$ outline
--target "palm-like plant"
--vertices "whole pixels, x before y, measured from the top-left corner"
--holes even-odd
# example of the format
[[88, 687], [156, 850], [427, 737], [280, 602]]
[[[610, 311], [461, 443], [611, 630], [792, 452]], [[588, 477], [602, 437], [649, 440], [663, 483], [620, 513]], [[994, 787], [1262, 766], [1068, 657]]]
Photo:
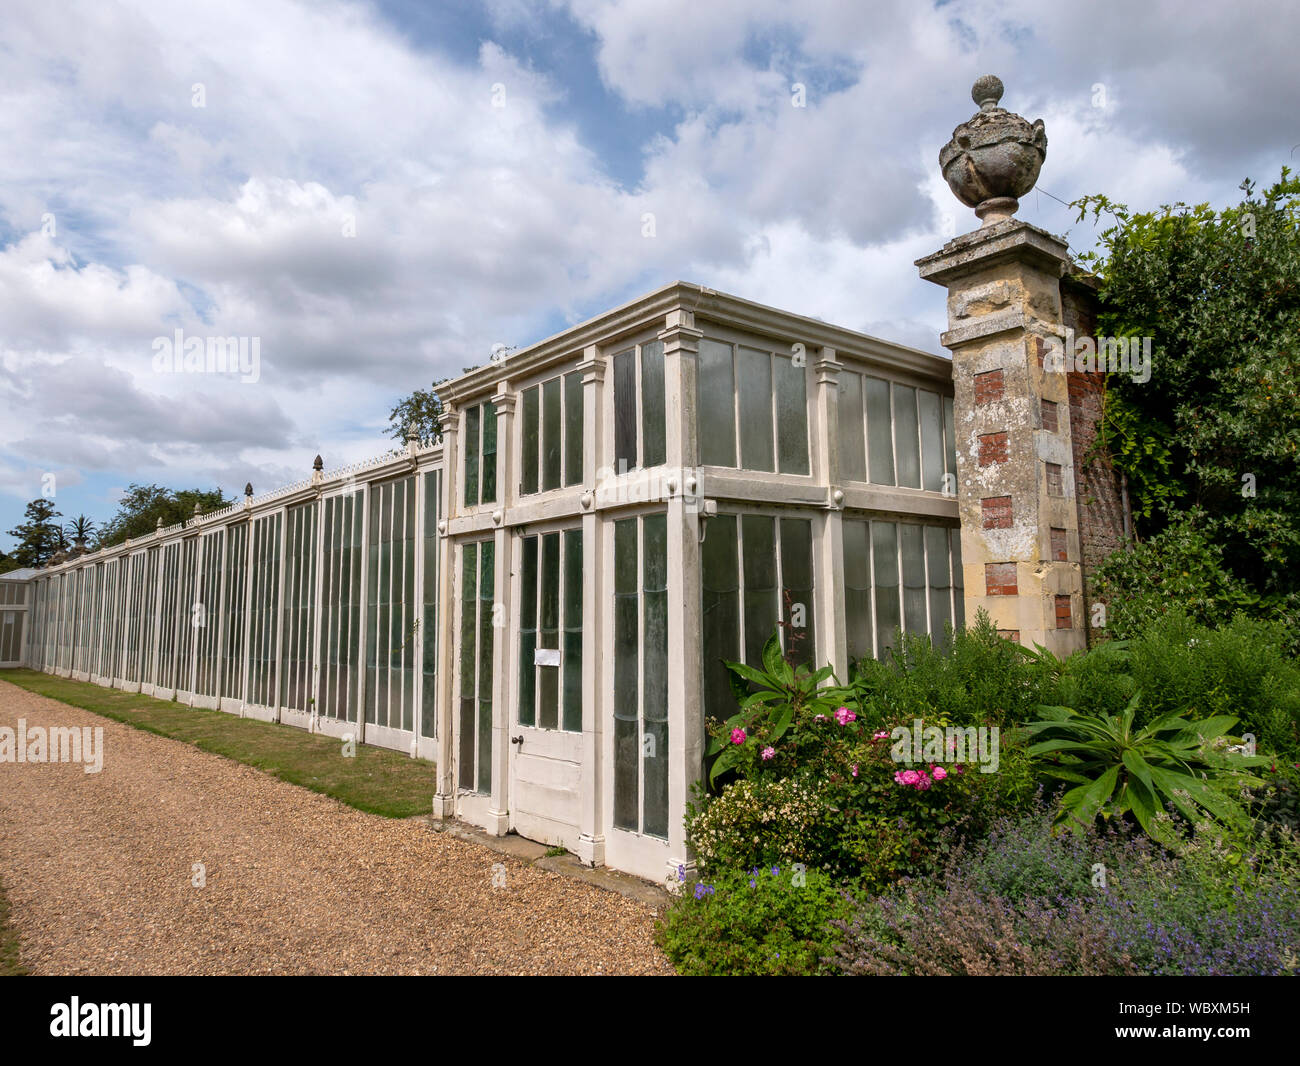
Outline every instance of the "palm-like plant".
[[1053, 757], [1042, 769], [1051, 776], [1077, 784], [1061, 797], [1059, 820], [1079, 830], [1091, 825], [1098, 815], [1108, 818], [1131, 813], [1149, 836], [1165, 844], [1173, 845], [1177, 838], [1167, 817], [1169, 805], [1193, 822], [1206, 816], [1225, 826], [1242, 827], [1247, 817], [1240, 799], [1240, 790], [1263, 783], [1249, 768], [1267, 763], [1263, 757], [1245, 755], [1226, 734], [1238, 720], [1230, 715], [1191, 720], [1187, 709], [1169, 713], [1139, 729], [1134, 726], [1139, 697], [1134, 695], [1120, 715], [1083, 714], [1065, 706], [1039, 706], [1043, 718], [1024, 727], [1027, 733], [1039, 739], [1027, 749], [1034, 758]]
[[95, 524], [83, 514], [64, 527], [64, 531], [75, 545], [84, 547], [93, 535], [95, 530]]

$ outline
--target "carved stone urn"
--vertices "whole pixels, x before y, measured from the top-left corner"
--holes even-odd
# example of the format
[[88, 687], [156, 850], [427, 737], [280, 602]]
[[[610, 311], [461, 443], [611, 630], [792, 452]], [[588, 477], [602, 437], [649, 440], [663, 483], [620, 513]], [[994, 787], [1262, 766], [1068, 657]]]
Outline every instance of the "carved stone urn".
[[994, 75], [984, 75], [973, 84], [972, 97], [980, 109], [972, 118], [955, 129], [951, 140], [940, 152], [939, 160], [942, 173], [952, 191], [961, 202], [973, 208], [985, 227], [1010, 218], [1019, 207], [1018, 199], [1032, 189], [1045, 159], [1047, 142], [1043, 120], [1033, 122], [997, 106], [1005, 90], [1002, 81]]

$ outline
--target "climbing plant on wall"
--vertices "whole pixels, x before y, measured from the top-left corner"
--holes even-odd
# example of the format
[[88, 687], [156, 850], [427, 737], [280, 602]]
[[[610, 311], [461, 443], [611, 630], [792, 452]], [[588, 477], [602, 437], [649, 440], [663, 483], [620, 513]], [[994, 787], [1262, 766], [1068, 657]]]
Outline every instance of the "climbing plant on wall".
[[[1098, 332], [1105, 336], [1152, 337], [1152, 374], [1146, 383], [1124, 374], [1111, 375], [1100, 436], [1129, 484], [1136, 531], [1151, 547], [1156, 578], [1162, 565], [1161, 545], [1200, 540], [1222, 561], [1223, 579], [1241, 587], [1223, 606], [1247, 604], [1254, 613], [1300, 617], [1300, 181], [1285, 167], [1278, 182], [1261, 192], [1249, 179], [1241, 184], [1242, 201], [1225, 209], [1179, 203], [1141, 214], [1097, 194], [1076, 201], [1080, 219], [1111, 220], [1100, 236], [1099, 250], [1079, 257], [1101, 279]], [[1114, 592], [1140, 593], [1144, 573], [1115, 563], [1103, 575]]]

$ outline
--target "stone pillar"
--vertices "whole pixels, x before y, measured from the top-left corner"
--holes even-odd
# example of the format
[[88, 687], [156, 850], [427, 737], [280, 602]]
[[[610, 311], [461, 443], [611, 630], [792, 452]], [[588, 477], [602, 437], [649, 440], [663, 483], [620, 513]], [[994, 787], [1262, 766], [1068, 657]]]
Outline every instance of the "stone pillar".
[[1078, 510], [1065, 360], [1043, 358], [1049, 348], [1060, 357], [1065, 328], [1060, 281], [1071, 265], [1066, 244], [1059, 238], [1015, 218], [1019, 198], [1031, 190], [1046, 157], [1047, 141], [1043, 121], [1031, 122], [998, 106], [1005, 87], [996, 76], [985, 75], [975, 81], [971, 94], [980, 111], [958, 127], [939, 155], [940, 168], [953, 194], [982, 220], [981, 229], [949, 241], [942, 250], [916, 262], [922, 278], [947, 287], [948, 328], [940, 342], [952, 352], [959, 509], [967, 626], [983, 608], [1006, 637], [1066, 655], [1085, 646]]
[[1003, 219], [949, 242], [941, 251], [916, 262], [922, 278], [947, 287], [949, 328], [940, 342], [952, 352], [957, 440], [958, 490], [967, 626], [973, 623], [978, 609], [985, 609], [1003, 634], [1028, 646], [1040, 644], [1060, 655], [1085, 647], [1078, 514], [1066, 375], [1043, 355], [1054, 348], [1046, 340], [1065, 336], [1059, 281], [1070, 263], [1065, 243], [1058, 238], [1021, 220]]

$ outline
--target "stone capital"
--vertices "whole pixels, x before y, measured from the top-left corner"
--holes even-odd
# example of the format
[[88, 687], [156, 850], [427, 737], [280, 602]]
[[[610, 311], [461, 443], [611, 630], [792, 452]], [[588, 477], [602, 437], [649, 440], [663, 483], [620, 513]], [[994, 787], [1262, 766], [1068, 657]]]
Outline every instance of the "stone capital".
[[1010, 220], [962, 235], [950, 241], [939, 251], [914, 261], [922, 279], [950, 287], [969, 276], [999, 266], [1017, 264], [1029, 266], [1058, 278], [1068, 272], [1070, 262], [1067, 244], [1063, 239], [1029, 223], [1019, 220]]

